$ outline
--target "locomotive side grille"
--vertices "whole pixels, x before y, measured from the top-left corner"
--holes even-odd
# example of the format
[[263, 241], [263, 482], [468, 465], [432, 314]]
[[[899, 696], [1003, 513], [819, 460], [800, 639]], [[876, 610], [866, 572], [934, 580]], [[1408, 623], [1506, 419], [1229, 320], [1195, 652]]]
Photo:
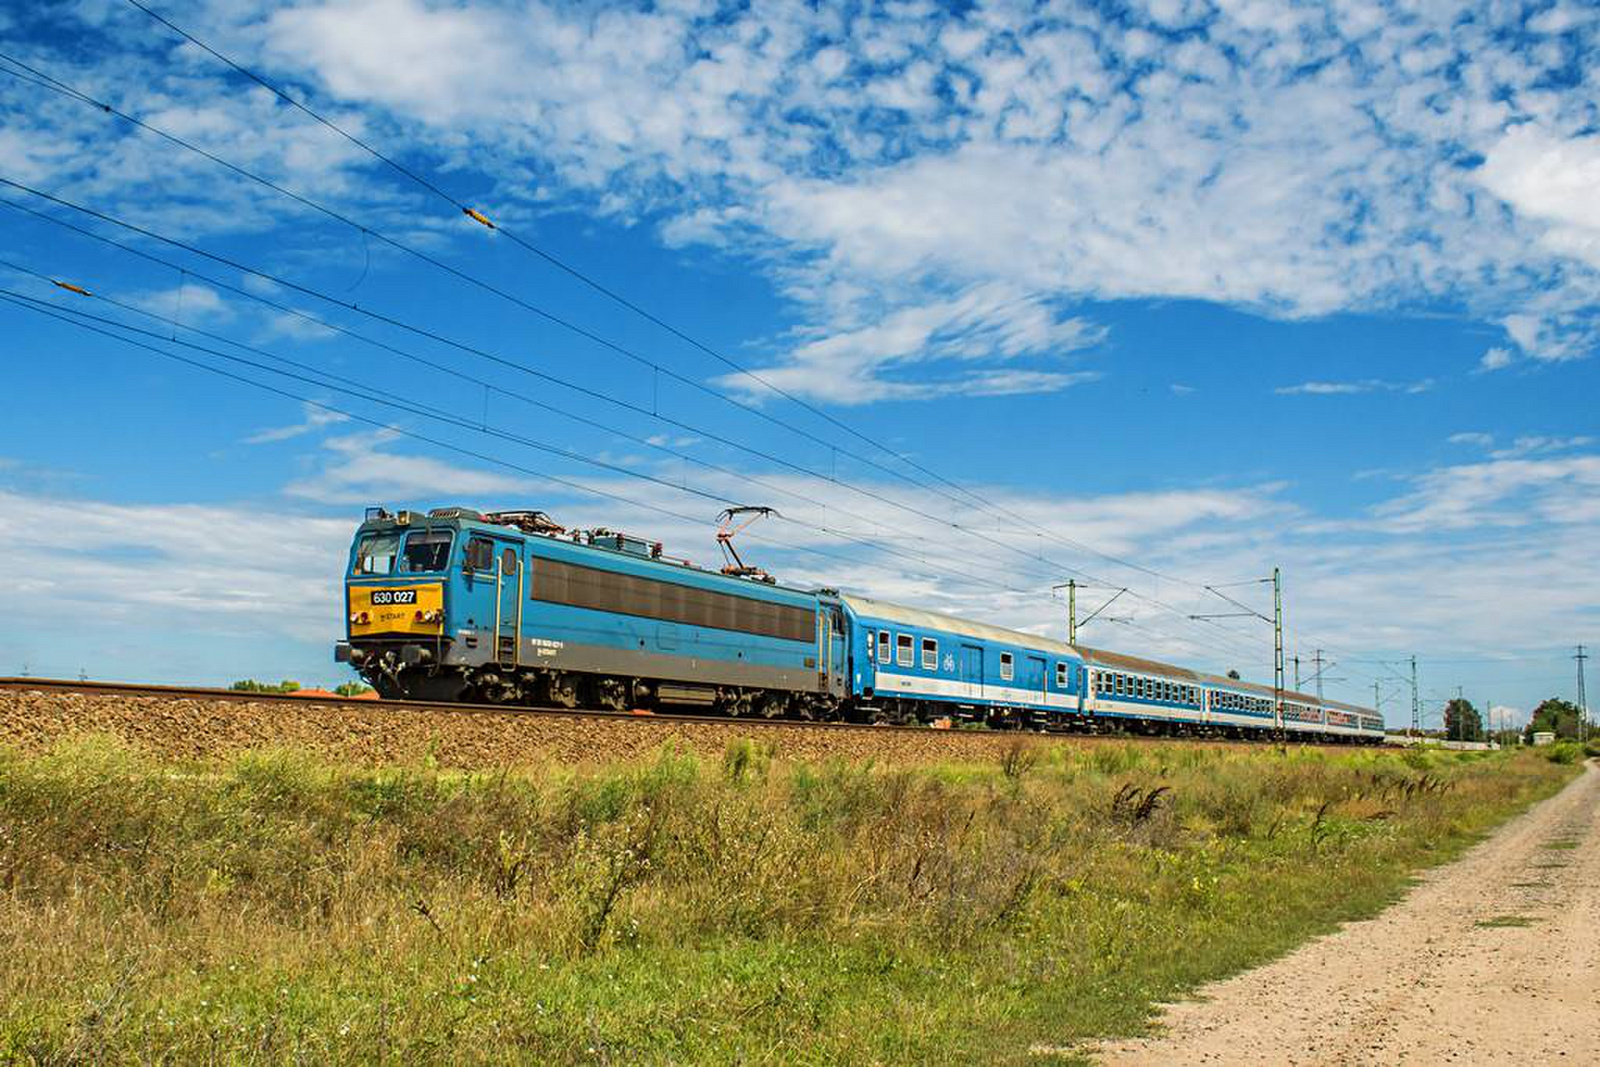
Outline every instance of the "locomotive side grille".
[[541, 558], [534, 559], [530, 598], [546, 602], [808, 643], [814, 642], [815, 612], [804, 608]]

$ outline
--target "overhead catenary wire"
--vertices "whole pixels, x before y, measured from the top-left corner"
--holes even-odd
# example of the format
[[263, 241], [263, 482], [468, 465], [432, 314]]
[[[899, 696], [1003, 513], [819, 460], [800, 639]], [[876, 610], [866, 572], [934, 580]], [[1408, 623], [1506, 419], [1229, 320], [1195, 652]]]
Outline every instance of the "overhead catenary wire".
[[[841, 430], [961, 494], [985, 508], [1027, 525], [1049, 540], [1155, 578], [1200, 588], [1199, 583], [1169, 575], [1134, 561], [1124, 559], [1045, 528], [1012, 509], [996, 503], [929, 468], [779, 386], [717, 350], [500, 223], [492, 222], [474, 207], [383, 152], [260, 75], [138, 0], [127, 0], [131, 5], [179, 36], [427, 191], [602, 295], [686, 343]], [[850, 453], [853, 457], [897, 478], [905, 477], [859, 454]], [[781, 425], [824, 445], [821, 439], [779, 420]], [[691, 381], [693, 385], [735, 403], [730, 397]], [[925, 489], [933, 488], [912, 479], [905, 479]]]
[[[389, 423], [363, 416], [302, 394], [293, 393], [166, 350], [151, 342], [177, 345], [260, 370], [406, 412], [432, 418], [463, 429], [540, 449], [575, 461], [612, 469], [615, 473], [659, 483], [666, 488], [725, 504], [731, 499], [665, 482], [650, 476], [493, 428], [485, 428], [466, 418], [435, 413], [403, 401], [395, 401], [288, 372], [210, 348], [30, 297], [13, 291], [0, 289], [1, 300], [101, 335], [276, 394], [355, 421], [523, 473], [573, 490], [620, 502], [696, 525], [700, 518], [518, 464]], [[927, 559], [855, 538], [844, 532], [779, 515], [780, 519], [811, 532], [828, 535], [928, 567]], [[1023, 593], [1027, 590], [965, 571], [945, 570], [969, 582], [1012, 593]], [[858, 564], [864, 562], [811, 546], [775, 542], [785, 549]], [[147, 341], [123, 336], [118, 330], [139, 334]], [[772, 543], [770, 538], [754, 537]]]
[[[484, 281], [344, 215], [188, 142], [184, 139], [142, 121], [10, 56], [0, 53], [0, 59], [17, 66], [44, 80], [43, 87], [53, 89], [159, 136], [225, 168], [357, 230], [365, 236], [373, 236], [436, 267], [524, 308], [584, 337], [638, 361], [691, 387], [748, 411], [826, 447], [837, 450], [837, 446], [815, 435], [680, 374], [515, 296], [490, 283]], [[1045, 530], [1012, 511], [1000, 509], [1039, 531], [1041, 537], [1100, 557], [1121, 566], [1129, 567], [1161, 579], [1203, 588], [1197, 583], [1163, 574], [1145, 566], [1113, 556], [1077, 541]], [[974, 527], [917, 509], [908, 509], [924, 519], [978, 538], [1026, 558], [1033, 558], [1033, 554], [1022, 548], [985, 535]], [[845, 453], [886, 474], [923, 489], [935, 492], [958, 504], [967, 505], [943, 492], [856, 453]], [[1153, 596], [1130, 589], [1129, 595], [1182, 618], [1187, 614]], [[1079, 574], [1095, 580], [1102, 580], [1082, 569], [1047, 560], [1060, 572]], [[364, 314], [371, 313], [353, 304], [313, 293], [319, 298]], [[808, 471], [812, 475], [854, 488], [836, 477]], [[1237, 640], [1248, 640], [1244, 636], [1211, 620], [1202, 621], [1211, 621], [1221, 630], [1233, 634]], [[875, 498], [898, 507], [906, 507], [879, 493], [871, 493]], [[304, 292], [309, 290], [267, 275], [261, 275]], [[381, 320], [397, 326], [395, 321], [384, 316], [376, 316]], [[14, 71], [0, 65], [0, 71], [16, 75]], [[424, 335], [441, 340], [437, 335], [424, 331]], [[191, 247], [190, 251], [203, 255], [210, 255]], [[469, 209], [466, 213], [487, 222]], [[36, 85], [43, 83], [32, 79], [25, 79]]]
[[[0, 56], [7, 61], [32, 74], [32, 78], [24, 78], [15, 71], [2, 67], [0, 69], [34, 85], [62, 93], [137, 126], [195, 153], [227, 169], [355, 229], [365, 236], [373, 236], [438, 268], [526, 309], [605, 347], [636, 360], [651, 368], [691, 387], [751, 412], [826, 447], [837, 449], [836, 445], [758, 409], [754, 408], [613, 342], [580, 326], [507, 292], [499, 287], [479, 279], [432, 256], [384, 234], [339, 212], [329, 208], [203, 149], [185, 140], [120, 111], [104, 101], [100, 101], [21, 61], [8, 56]], [[1080, 542], [1043, 529], [1015, 512], [993, 504], [920, 465], [911, 464], [931, 477], [948, 484], [990, 508], [1010, 515], [1035, 528], [1044, 539], [1095, 555], [1117, 565], [1132, 568], [1163, 580], [1178, 582], [1200, 588], [1198, 583], [1168, 575], [1132, 561], [1122, 559]], [[1026, 550], [995, 539], [985, 537], [970, 526], [920, 511], [920, 517], [972, 535], [981, 537], [990, 543], [1025, 556], [1032, 556]], [[846, 453], [867, 464], [902, 481], [936, 492], [949, 498], [948, 494], [910, 478], [871, 459], [855, 453]], [[345, 136], [350, 136], [288, 96], [242, 68], [238, 68], [288, 101]], [[1130, 595], [1181, 617], [1184, 613], [1158, 599], [1131, 589]], [[893, 456], [898, 454], [849, 428], [826, 413], [816, 412]], [[481, 214], [452, 199], [467, 215], [492, 226]], [[655, 318], [642, 309], [629, 305], [631, 309], [650, 318], [665, 328], [677, 332], [675, 328]], [[1053, 563], [1058, 570], [1094, 577], [1081, 569]], [[582, 280], [611, 296], [617, 296], [585, 275]], [[384, 159], [413, 180], [420, 177], [389, 160]], [[352, 142], [382, 159], [371, 147], [352, 137]], [[233, 66], [238, 66], [198, 41], [194, 42]], [[1219, 629], [1234, 635], [1235, 639], [1246, 640], [1243, 635], [1219, 625]], [[136, 5], [167, 25], [172, 24], [141, 5]], [[828, 478], [818, 472], [806, 471], [813, 476]], [[890, 502], [880, 494], [874, 494], [879, 500]], [[341, 306], [355, 307], [339, 301], [332, 301]], [[682, 335], [693, 344], [699, 345], [692, 338]], [[450, 197], [431, 185], [432, 190]], [[732, 367], [739, 365], [725, 359]], [[532, 249], [543, 256], [542, 250]], [[175, 32], [183, 32], [173, 25]], [[557, 264], [570, 271], [565, 265]]]
[[[242, 166], [221, 157], [177, 135], [146, 122], [65, 83], [3, 52], [0, 59], [37, 76], [28, 83], [61, 93], [133, 125], [212, 162], [225, 169], [378, 241], [524, 310], [556, 326], [694, 390], [739, 409], [823, 447], [838, 450], [837, 444], [749, 403], [740, 400], [566, 318], [418, 248]], [[935, 492], [965, 506], [971, 505], [860, 453], [846, 451], [847, 455], [891, 477], [926, 490]], [[965, 529], [963, 525], [947, 519], [941, 521], [952, 528]], [[0, 71], [15, 76], [16, 72], [0, 65]]]
[[[128, 221], [111, 214], [66, 199], [14, 179], [0, 176], [0, 184], [204, 259], [423, 338], [493, 361], [503, 366], [572, 388], [597, 399], [628, 408], [639, 414], [651, 414], [646, 408], [628, 403], [434, 331], [323, 292], [319, 290]], [[808, 476], [834, 484], [864, 497], [941, 526], [951, 525], [960, 532], [1011, 553], [1029, 564], [1039, 561], [1096, 579], [1086, 572], [1044, 559], [1021, 547], [958, 524], [950, 524], [938, 516], [870, 489], [864, 489], [844, 480], [829, 477], [791, 461], [732, 440], [707, 429], [677, 420], [661, 419], [687, 431], [705, 436]], [[7, 204], [40, 218], [178, 270], [177, 265], [2, 198], [0, 204]], [[1148, 595], [1131, 589], [1129, 595], [1182, 618], [1184, 612]], [[280, 309], [359, 338], [360, 334], [278, 303]], [[217, 281], [231, 291], [256, 299], [259, 295]]]
[[[160, 348], [158, 344], [175, 344], [249, 367], [394, 408], [407, 413], [425, 415], [466, 430], [549, 451], [570, 459], [584, 459], [565, 450], [491, 428], [485, 428], [467, 419], [433, 412], [408, 402], [386, 400], [377, 390], [365, 394], [358, 389], [331, 387], [329, 383], [283, 371], [219, 351], [79, 311], [50, 304], [22, 294], [0, 289], [0, 299], [58, 320], [183, 363], [343, 417], [469, 457], [490, 462], [583, 493], [618, 501], [686, 522], [696, 522], [695, 517], [508, 461], [501, 457], [473, 450], [391, 423], [369, 418], [314, 398], [275, 387]], [[1216, 649], [1221, 647], [1199, 639], [1181, 637], [1151, 626], [1128, 622], [1128, 626], [1160, 637]], [[1009, 592], [1024, 592], [1014, 586], [975, 575], [968, 571], [948, 571], [969, 582]], [[831, 559], [846, 558], [812, 546], [780, 544], [784, 548]], [[836, 530], [781, 517], [803, 528], [849, 540], [856, 540]], [[928, 561], [866, 542], [857, 542], [866, 547], [927, 565]], [[100, 299], [105, 299], [75, 285], [62, 287]], [[704, 497], [708, 495], [667, 483], [666, 487]], [[115, 330], [129, 331], [148, 339], [143, 341], [124, 336]], [[57, 285], [59, 281], [37, 272], [25, 272]], [[637, 472], [618, 470], [622, 474], [656, 480]], [[174, 321], [162, 316], [140, 312], [165, 321]], [[1223, 649], [1224, 655], [1233, 655], [1231, 650]]]

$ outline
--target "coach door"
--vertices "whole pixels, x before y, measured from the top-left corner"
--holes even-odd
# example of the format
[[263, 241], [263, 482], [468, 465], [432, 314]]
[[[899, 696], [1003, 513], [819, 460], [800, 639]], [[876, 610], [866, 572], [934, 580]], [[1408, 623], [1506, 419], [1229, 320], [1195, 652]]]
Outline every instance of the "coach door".
[[1030, 700], [1043, 704], [1045, 696], [1046, 662], [1043, 657], [1029, 655], [1024, 658], [1022, 677], [1022, 687], [1027, 693]]
[[972, 700], [984, 700], [984, 678], [982, 649], [978, 646], [963, 644], [960, 648], [961, 663], [960, 680], [966, 688], [967, 694]]

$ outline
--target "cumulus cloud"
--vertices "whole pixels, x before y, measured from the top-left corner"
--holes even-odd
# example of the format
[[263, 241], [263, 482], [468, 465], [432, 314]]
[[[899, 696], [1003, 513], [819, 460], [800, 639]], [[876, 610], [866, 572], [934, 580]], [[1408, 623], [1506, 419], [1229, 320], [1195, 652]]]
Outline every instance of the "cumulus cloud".
[[[696, 2], [649, 7], [379, 0], [302, 0], [265, 13], [235, 5], [203, 5], [189, 15], [200, 32], [314, 100], [342, 124], [459, 188], [488, 188], [499, 210], [520, 216], [577, 200], [626, 220], [651, 217], [672, 242], [709, 241], [759, 258], [811, 327], [807, 337], [770, 339], [767, 364], [801, 391], [813, 384], [805, 345], [858, 336], [871, 323], [991, 286], [1049, 301], [1189, 297], [1287, 317], [1453, 303], [1505, 328], [1507, 343], [1483, 357], [1486, 370], [1518, 357], [1564, 360], [1589, 355], [1600, 272], [1593, 189], [1600, 153], [1584, 92], [1552, 92], [1575, 53], [1596, 46], [1596, 21], [1553, 7], [1524, 29], [1520, 13], [1493, 7], [1420, 9], [1394, 19], [1367, 5], [1271, 8], [1162, 1], [1113, 18], [1088, 7], [1047, 13], [997, 0], [955, 13], [885, 6], [858, 13], [798, 6], [737, 13]], [[460, 224], [445, 207], [418, 212], [415, 188], [371, 181], [379, 165], [260, 90], [243, 91], [196, 50], [169, 45], [140, 21], [145, 54], [120, 52], [92, 67], [60, 54], [43, 58], [137, 113], [297, 188], [411, 228]], [[6, 106], [0, 157], [25, 175], [95, 191], [188, 232], [272, 227], [282, 203], [127, 130], [107, 129], [105, 117], [51, 97]], [[895, 374], [857, 365], [849, 389], [810, 394], [832, 401], [912, 397]], [[155, 209], [128, 195], [158, 179], [183, 205]], [[120, 12], [85, 22], [86, 36], [124, 27], [143, 15]]]

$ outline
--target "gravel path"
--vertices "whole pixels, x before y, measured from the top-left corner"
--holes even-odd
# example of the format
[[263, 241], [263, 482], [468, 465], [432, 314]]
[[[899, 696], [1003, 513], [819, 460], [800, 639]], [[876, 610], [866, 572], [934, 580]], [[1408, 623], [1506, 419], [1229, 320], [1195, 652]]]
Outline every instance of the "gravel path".
[[1158, 1037], [1105, 1045], [1094, 1051], [1112, 1064], [1183, 1064], [1600, 1063], [1600, 827], [1600, 773], [1592, 763], [1571, 786], [1508, 824], [1461, 859], [1426, 875], [1417, 889], [1373, 920], [1351, 924], [1268, 965], [1204, 988], [1201, 1001], [1168, 1006]]

